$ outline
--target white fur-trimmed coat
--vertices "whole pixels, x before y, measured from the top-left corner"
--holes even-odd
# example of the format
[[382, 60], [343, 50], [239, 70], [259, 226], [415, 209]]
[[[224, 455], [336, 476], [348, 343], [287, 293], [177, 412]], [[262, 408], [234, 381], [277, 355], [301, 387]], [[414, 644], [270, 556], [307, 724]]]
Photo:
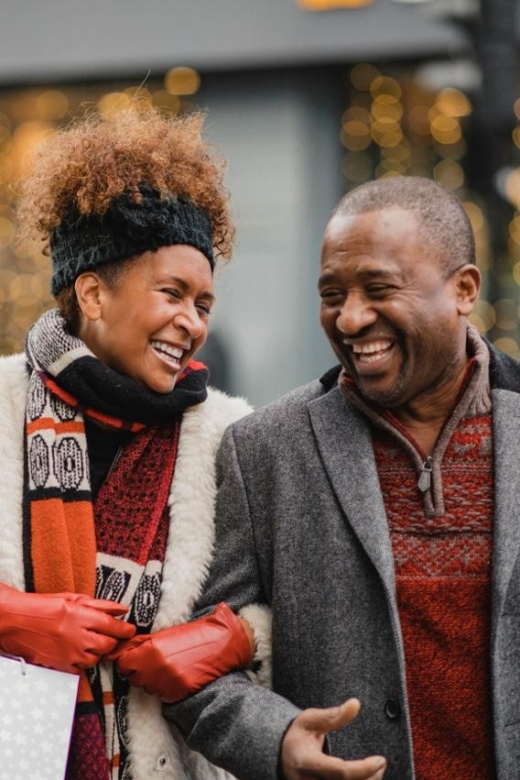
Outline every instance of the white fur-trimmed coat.
[[[228, 424], [249, 413], [251, 409], [243, 399], [230, 397], [219, 391], [210, 388], [206, 401], [185, 411], [182, 423], [175, 472], [169, 499], [171, 523], [164, 566], [160, 604], [154, 627], [158, 630], [186, 621], [202, 589], [212, 558], [214, 538], [214, 507], [216, 494], [215, 455], [223, 433]], [[28, 383], [24, 354], [0, 358], [0, 581], [23, 591], [25, 587], [24, 580], [22, 533], [23, 447], [25, 407]], [[160, 700], [139, 689], [131, 689], [128, 710], [128, 730], [132, 780], [224, 780], [226, 773], [210, 764], [199, 754], [188, 750], [178, 733], [162, 717]], [[251, 606], [243, 612], [254, 625], [258, 647], [269, 646], [269, 618], [260, 608]]]

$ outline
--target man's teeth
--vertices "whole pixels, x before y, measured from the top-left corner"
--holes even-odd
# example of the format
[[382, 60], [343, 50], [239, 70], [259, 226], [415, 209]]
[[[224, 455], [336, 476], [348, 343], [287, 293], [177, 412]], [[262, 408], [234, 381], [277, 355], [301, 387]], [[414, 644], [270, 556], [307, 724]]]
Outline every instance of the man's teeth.
[[169, 345], [159, 341], [151, 341], [151, 346], [155, 349], [179, 361], [183, 354], [183, 350], [179, 348], [173, 347]]
[[352, 345], [353, 353], [367, 355], [386, 350], [390, 348], [392, 344], [392, 340], [379, 340], [381, 341], [376, 341], [366, 344], [356, 344]]

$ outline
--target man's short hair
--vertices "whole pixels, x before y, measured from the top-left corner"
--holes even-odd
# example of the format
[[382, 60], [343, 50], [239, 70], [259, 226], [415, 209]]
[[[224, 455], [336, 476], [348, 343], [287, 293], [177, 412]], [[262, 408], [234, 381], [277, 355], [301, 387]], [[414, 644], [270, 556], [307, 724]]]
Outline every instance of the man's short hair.
[[348, 192], [339, 202], [332, 215], [354, 215], [391, 208], [400, 208], [411, 212], [416, 216], [422, 238], [438, 256], [448, 275], [466, 263], [475, 263], [475, 239], [469, 218], [461, 202], [449, 191], [429, 178], [410, 176], [393, 176], [365, 183]]

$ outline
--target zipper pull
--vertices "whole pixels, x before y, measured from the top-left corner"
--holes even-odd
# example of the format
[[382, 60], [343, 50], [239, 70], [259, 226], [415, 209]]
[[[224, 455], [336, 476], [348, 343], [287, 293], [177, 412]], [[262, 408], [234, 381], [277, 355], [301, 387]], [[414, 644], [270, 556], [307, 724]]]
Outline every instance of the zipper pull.
[[423, 493], [429, 490], [431, 486], [431, 476], [433, 465], [432, 457], [428, 456], [423, 464], [418, 482], [418, 487]]

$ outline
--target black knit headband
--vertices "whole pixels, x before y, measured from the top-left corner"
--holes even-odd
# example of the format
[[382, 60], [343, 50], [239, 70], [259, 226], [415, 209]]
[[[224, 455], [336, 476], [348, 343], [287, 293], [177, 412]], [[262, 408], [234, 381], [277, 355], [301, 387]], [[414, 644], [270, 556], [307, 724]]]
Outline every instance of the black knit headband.
[[184, 198], [161, 198], [159, 193], [149, 185], [143, 183], [140, 188], [142, 199], [136, 203], [130, 193], [124, 193], [113, 201], [107, 212], [101, 215], [81, 215], [74, 206], [51, 234], [50, 245], [53, 268], [51, 289], [53, 296], [72, 284], [81, 273], [105, 264], [129, 258], [160, 247], [181, 244], [189, 244], [202, 252], [208, 260], [213, 271], [214, 261], [212, 238], [212, 224], [207, 211]]

